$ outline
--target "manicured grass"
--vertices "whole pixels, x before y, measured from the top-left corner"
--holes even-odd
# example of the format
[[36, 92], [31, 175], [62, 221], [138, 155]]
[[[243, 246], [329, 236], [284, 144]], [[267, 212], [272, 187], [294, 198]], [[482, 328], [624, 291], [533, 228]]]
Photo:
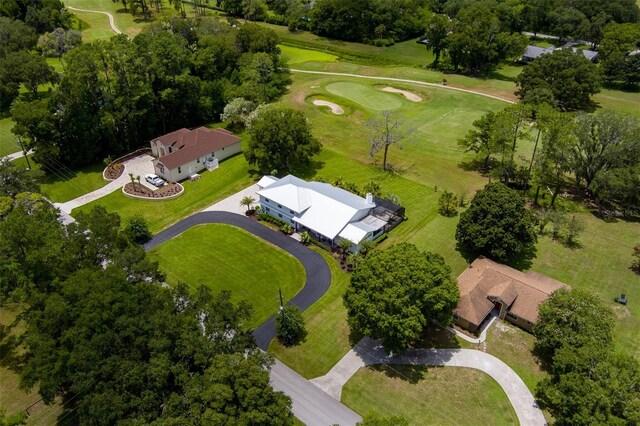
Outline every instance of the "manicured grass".
[[402, 101], [395, 96], [377, 91], [368, 86], [352, 82], [334, 82], [329, 84], [325, 87], [328, 92], [338, 96], [346, 98], [370, 110], [378, 111], [399, 109], [402, 105]]
[[347, 321], [347, 313], [342, 301], [342, 296], [349, 283], [349, 275], [342, 271], [336, 260], [324, 251], [316, 250], [323, 256], [331, 268], [332, 280], [330, 289], [323, 297], [303, 313], [306, 327], [308, 334], [306, 340], [299, 345], [287, 348], [274, 339], [267, 350], [278, 359], [308, 379], [324, 375], [348, 352], [360, 336], [355, 336], [350, 340], [350, 331]]
[[195, 182], [184, 182], [185, 191], [183, 195], [173, 200], [157, 201], [134, 199], [123, 195], [121, 191], [116, 191], [107, 196], [74, 210], [72, 214], [78, 210], [87, 212], [97, 205], [104, 206], [108, 211], [117, 212], [124, 219], [137, 214], [142, 215], [147, 221], [152, 232], [156, 233], [181, 219], [218, 201], [248, 186], [252, 182], [248, 173], [248, 166], [242, 154], [221, 162], [219, 169], [209, 172], [202, 172], [201, 179]]
[[[66, 0], [65, 5], [88, 10], [97, 10], [109, 12], [114, 16], [116, 26], [124, 33], [130, 36], [134, 36], [140, 32], [146, 25], [157, 20], [162, 17], [171, 17], [177, 15], [177, 12], [168, 0], [162, 0], [162, 9], [160, 13], [155, 12], [155, 7], [151, 7], [151, 20], [145, 21], [140, 13], [135, 17], [124, 9], [121, 2], [114, 2], [110, 0]], [[93, 14], [71, 11], [91, 26], [88, 33], [83, 32], [83, 38], [87, 41], [108, 38], [116, 34], [109, 27], [108, 17], [106, 15], [93, 13]]]
[[[20, 311], [17, 307], [3, 306], [0, 310], [0, 345], [3, 349], [0, 353], [0, 407], [6, 410], [5, 414], [9, 416], [23, 411], [42, 399], [35, 388], [27, 393], [19, 388], [20, 381], [18, 372], [21, 367], [21, 357], [23, 350], [17, 345], [16, 336], [24, 332], [25, 328], [24, 322], [19, 322], [15, 328], [9, 332], [8, 328], [15, 320]], [[57, 418], [62, 412], [61, 406], [57, 404], [47, 406], [40, 402], [28, 411], [32, 414], [27, 419], [27, 425], [55, 424]]]
[[472, 369], [452, 367], [419, 367], [394, 365], [392, 366], [375, 366], [360, 369], [344, 386], [341, 401], [360, 414], [377, 413], [384, 416], [397, 415], [405, 417], [411, 425], [518, 425], [517, 417], [504, 391], [491, 377], [482, 372]]
[[[323, 76], [294, 74], [294, 82], [291, 87], [291, 92], [281, 101], [302, 111], [312, 124], [315, 135], [327, 148], [369, 165], [372, 160], [369, 154], [369, 132], [364, 124], [369, 118], [380, 116], [380, 112], [367, 108], [356, 102], [330, 92], [335, 88], [341, 89], [344, 82], [358, 84], [345, 87], [365, 87], [369, 92], [389, 97], [389, 105], [382, 104], [380, 108], [391, 108], [390, 102], [401, 105], [394, 111], [404, 123], [404, 129], [413, 130], [401, 149], [390, 147], [388, 160], [403, 176], [426, 185], [434, 186], [456, 192], [480, 187], [484, 179], [478, 173], [461, 169], [460, 162], [470, 162], [475, 156], [466, 152], [456, 143], [471, 127], [473, 121], [489, 111], [496, 111], [505, 107], [506, 103], [476, 95], [394, 82], [387, 85], [413, 92], [421, 96], [424, 100], [417, 103], [405, 100], [401, 95], [391, 94], [379, 91], [386, 85], [382, 82]], [[313, 105], [311, 100], [318, 97], [337, 103], [348, 112], [342, 116], [337, 116]], [[380, 153], [375, 160], [381, 161]]]
[[[90, 42], [100, 40], [108, 39], [111, 37], [116, 35], [111, 29], [109, 25], [109, 21], [107, 16], [103, 14], [87, 12], [71, 11], [78, 19], [79, 30], [81, 31], [83, 42]], [[78, 7], [83, 8], [83, 6], [79, 6]]]
[[11, 132], [11, 128], [15, 125], [11, 118], [7, 117], [7, 118], [0, 119], [0, 157], [20, 151], [20, 148], [16, 140], [15, 135]]
[[[537, 257], [533, 262], [532, 269], [562, 281], [575, 287], [589, 290], [600, 296], [607, 304], [613, 308], [617, 318], [615, 334], [618, 349], [628, 353], [640, 359], [640, 277], [630, 270], [634, 245], [640, 244], [640, 223], [625, 221], [606, 222], [588, 213], [579, 213], [575, 216], [585, 224], [585, 230], [580, 234], [579, 241], [582, 247], [573, 249], [553, 240], [547, 236], [541, 238], [537, 246]], [[614, 298], [622, 293], [629, 297], [629, 303], [625, 306], [614, 303]]]
[[[99, 163], [86, 166], [74, 171], [59, 163], [57, 167], [51, 167], [46, 170], [47, 173], [40, 179], [40, 190], [50, 201], [62, 203], [73, 199], [102, 187], [109, 182], [104, 180], [102, 174], [105, 165]], [[35, 162], [30, 154], [30, 164], [33, 169], [45, 171], [42, 165]], [[14, 160], [14, 163], [23, 167], [27, 168], [27, 162], [24, 157]]]
[[168, 283], [172, 285], [183, 282], [194, 288], [204, 285], [217, 292], [221, 290], [230, 290], [235, 301], [248, 300], [255, 309], [250, 322], [251, 327], [257, 326], [279, 310], [278, 288], [282, 290], [285, 303], [293, 297], [303, 286], [305, 279], [305, 272], [301, 263], [291, 255], [241, 229], [232, 226], [219, 224], [208, 224], [191, 228], [174, 238], [153, 249], [149, 253], [150, 257], [159, 262], [161, 270], [166, 273]]
[[339, 58], [332, 54], [306, 49], [302, 49], [285, 45], [279, 45], [283, 57], [289, 65], [292, 65], [307, 62], [333, 62]]

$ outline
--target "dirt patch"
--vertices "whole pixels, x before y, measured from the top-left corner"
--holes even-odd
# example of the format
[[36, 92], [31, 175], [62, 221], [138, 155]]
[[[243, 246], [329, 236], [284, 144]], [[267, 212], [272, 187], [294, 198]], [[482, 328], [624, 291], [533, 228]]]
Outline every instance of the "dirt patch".
[[135, 183], [127, 183], [124, 187], [124, 192], [130, 195], [147, 198], [164, 198], [174, 196], [181, 193], [183, 191], [183, 187], [176, 183], [169, 183], [156, 190], [152, 190], [145, 186], [141, 184]]
[[398, 89], [391, 87], [387, 86], [382, 89], [383, 91], [393, 93], [397, 93], [401, 94], [408, 100], [414, 102], [420, 102], [424, 99], [423, 98], [415, 93], [404, 90]]
[[315, 100], [314, 99], [313, 104], [317, 106], [326, 106], [330, 108], [333, 114], [337, 115], [341, 115], [345, 113], [344, 112], [343, 108], [336, 104], [328, 101], [319, 100]]

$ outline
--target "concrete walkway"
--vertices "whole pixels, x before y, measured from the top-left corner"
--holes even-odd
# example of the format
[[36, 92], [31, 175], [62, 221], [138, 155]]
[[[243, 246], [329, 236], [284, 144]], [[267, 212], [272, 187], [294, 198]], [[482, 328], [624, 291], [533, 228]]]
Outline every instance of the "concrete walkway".
[[97, 13], [107, 15], [107, 16], [109, 20], [109, 24], [112, 31], [117, 34], [121, 34], [123, 32], [115, 25], [115, 20], [112, 14], [108, 12], [96, 10], [90, 10], [77, 8], [69, 6], [67, 6], [67, 9], [80, 12], [93, 13]]
[[423, 81], [389, 77], [373, 76], [369, 76], [356, 74], [332, 72], [292, 69], [290, 71], [296, 73], [324, 75], [347, 77], [376, 80], [388, 81], [392, 81], [415, 84], [425, 86], [433, 87], [473, 94], [513, 104], [515, 102], [509, 99], [476, 91], [434, 83], [425, 82]]
[[[11, 161], [24, 157], [24, 153], [23, 151], [19, 151], [11, 154], [9, 154], [3, 157], [3, 159], [7, 159]], [[31, 154], [34, 152], [31, 150], [26, 154]]]
[[120, 177], [108, 183], [102, 187], [92, 192], [86, 194], [64, 203], [53, 204], [66, 214], [70, 215], [73, 209], [89, 203], [105, 196], [121, 188], [127, 183], [131, 181], [128, 173], [132, 173], [136, 176], [140, 176], [143, 180], [145, 174], [155, 173], [152, 161], [153, 157], [146, 155], [141, 155], [123, 163], [125, 167], [124, 171]]
[[240, 205], [240, 201], [245, 197], [252, 197], [256, 202], [255, 207], [260, 197], [257, 195], [258, 187], [257, 183], [250, 186], [218, 202], [204, 209], [205, 212], [212, 211], [224, 211], [239, 214], [244, 216], [246, 212], [246, 207]]
[[370, 365], [384, 364], [446, 366], [472, 368], [483, 371], [494, 379], [504, 390], [514, 409], [522, 426], [531, 426], [546, 425], [546, 421], [533, 396], [521, 378], [508, 366], [496, 357], [480, 351], [465, 349], [413, 349], [400, 356], [387, 356], [380, 343], [369, 338], [365, 337], [351, 350], [325, 375], [311, 380], [315, 384], [337, 400], [340, 400], [343, 386], [360, 368]]
[[486, 339], [486, 335], [489, 328], [491, 327], [498, 317], [495, 311], [490, 312], [491, 318], [487, 324], [483, 328], [481, 333], [478, 338], [471, 337], [466, 334], [459, 331], [452, 327], [437, 323], [436, 324], [441, 327], [447, 330], [456, 335], [462, 339], [468, 342], [476, 344], [483, 343]]

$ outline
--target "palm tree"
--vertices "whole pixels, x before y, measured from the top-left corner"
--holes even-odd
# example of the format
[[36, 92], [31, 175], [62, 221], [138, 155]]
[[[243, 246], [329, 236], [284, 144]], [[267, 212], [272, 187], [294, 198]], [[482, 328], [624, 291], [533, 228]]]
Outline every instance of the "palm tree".
[[129, 173], [129, 176], [131, 180], [132, 186], [135, 190], [135, 178], [133, 174], [134, 173]]
[[139, 187], [141, 186], [141, 176], [139, 175], [135, 177], [137, 178], [136, 179]]
[[241, 206], [245, 206], [247, 209], [247, 214], [251, 208], [251, 207], [256, 201], [253, 197], [249, 196], [245, 196], [240, 200], [240, 204]]
[[344, 261], [346, 257], [347, 253], [349, 253], [350, 250], [353, 245], [354, 244], [350, 241], [346, 239], [341, 239], [338, 245], [339, 246], [339, 250], [342, 256], [342, 260]]

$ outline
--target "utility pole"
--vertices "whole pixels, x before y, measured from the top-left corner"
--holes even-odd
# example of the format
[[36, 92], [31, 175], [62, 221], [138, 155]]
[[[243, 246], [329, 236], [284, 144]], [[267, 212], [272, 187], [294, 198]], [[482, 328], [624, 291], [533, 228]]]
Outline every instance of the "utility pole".
[[280, 305], [280, 311], [284, 322], [285, 318], [285, 314], [283, 301], [281, 289], [278, 289], [279, 293]]
[[23, 145], [20, 137], [17, 137], [17, 139], [23, 153], [27, 163], [28, 169], [31, 170], [31, 168], [28, 156], [26, 151]]

